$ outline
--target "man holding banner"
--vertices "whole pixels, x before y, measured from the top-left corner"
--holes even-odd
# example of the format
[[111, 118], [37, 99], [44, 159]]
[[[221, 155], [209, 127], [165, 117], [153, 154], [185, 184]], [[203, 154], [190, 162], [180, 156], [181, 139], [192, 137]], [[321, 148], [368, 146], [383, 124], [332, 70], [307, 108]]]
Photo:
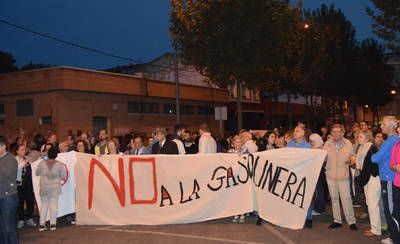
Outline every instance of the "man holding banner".
[[[304, 148], [309, 149], [312, 147], [310, 143], [308, 143], [305, 139], [305, 129], [302, 125], [298, 125], [295, 129], [293, 135], [293, 140], [288, 143], [287, 146], [289, 148]], [[310, 228], [312, 228], [312, 206], [310, 206], [307, 211], [306, 221], [305, 223], [305, 227]]]

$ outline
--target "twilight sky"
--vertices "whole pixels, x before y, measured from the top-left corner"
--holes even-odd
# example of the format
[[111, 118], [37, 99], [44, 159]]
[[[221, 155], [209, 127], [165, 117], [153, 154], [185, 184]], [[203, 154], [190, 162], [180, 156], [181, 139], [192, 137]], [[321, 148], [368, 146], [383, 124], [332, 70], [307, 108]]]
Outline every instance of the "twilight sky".
[[[24, 0], [15, 0], [11, 1], [0, 1], [0, 19], [40, 32], [54, 36], [61, 39], [122, 56], [145, 62], [149, 61], [167, 52], [172, 50], [168, 32], [170, 4], [168, 0], [120, 0], [116, 1], [106, 0], [69, 0], [65, 1], [43, 0], [32, 1]], [[13, 54], [17, 61], [17, 65], [20, 66], [30, 62], [98, 69], [108, 68], [113, 66], [127, 64], [128, 61], [116, 59], [65, 45], [0, 23], [0, 50]], [[369, 0], [303, 0], [303, 8], [316, 9], [323, 3], [334, 4], [336, 8], [341, 8], [345, 15], [355, 25], [358, 40], [373, 37], [370, 19], [365, 12], [365, 6], [372, 5]]]

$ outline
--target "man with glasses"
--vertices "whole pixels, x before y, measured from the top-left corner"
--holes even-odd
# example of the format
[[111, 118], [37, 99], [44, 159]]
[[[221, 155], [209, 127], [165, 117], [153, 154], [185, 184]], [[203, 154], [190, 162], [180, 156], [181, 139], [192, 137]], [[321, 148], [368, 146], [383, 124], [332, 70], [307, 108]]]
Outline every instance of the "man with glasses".
[[326, 142], [324, 148], [327, 152], [326, 179], [327, 179], [328, 187], [332, 202], [333, 222], [329, 227], [331, 229], [342, 227], [342, 222], [340, 206], [340, 201], [341, 201], [346, 220], [349, 226], [350, 230], [355, 231], [357, 230], [356, 221], [350, 191], [349, 167], [350, 161], [350, 157], [354, 155], [353, 150], [352, 143], [348, 140], [344, 138], [344, 127], [339, 124], [334, 124], [331, 128], [331, 139]]

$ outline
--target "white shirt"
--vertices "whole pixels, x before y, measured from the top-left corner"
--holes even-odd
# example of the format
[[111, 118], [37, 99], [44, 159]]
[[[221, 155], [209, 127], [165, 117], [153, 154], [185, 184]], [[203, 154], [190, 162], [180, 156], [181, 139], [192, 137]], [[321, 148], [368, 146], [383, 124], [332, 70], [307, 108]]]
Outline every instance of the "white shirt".
[[254, 153], [258, 151], [258, 147], [255, 143], [254, 141], [250, 140], [248, 141], [243, 145], [241, 149], [241, 153]]
[[216, 153], [217, 151], [217, 147], [216, 142], [209, 132], [206, 132], [202, 134], [199, 140], [199, 148], [198, 152], [199, 154], [210, 153]]
[[160, 149], [163, 147], [166, 141], [166, 139], [162, 140], [164, 141], [158, 142], [159, 144]]
[[143, 153], [144, 147], [143, 146], [139, 148], [134, 148], [133, 153], [135, 155], [142, 155]]
[[183, 143], [182, 141], [178, 139], [174, 139], [173, 141], [177, 144], [179, 154], [186, 154], [185, 148]]
[[25, 164], [25, 160], [23, 157], [21, 160], [21, 158], [17, 156], [15, 157], [18, 163], [17, 174], [16, 182], [17, 181], [22, 181], [22, 175], [23, 167], [24, 167], [26, 163]]

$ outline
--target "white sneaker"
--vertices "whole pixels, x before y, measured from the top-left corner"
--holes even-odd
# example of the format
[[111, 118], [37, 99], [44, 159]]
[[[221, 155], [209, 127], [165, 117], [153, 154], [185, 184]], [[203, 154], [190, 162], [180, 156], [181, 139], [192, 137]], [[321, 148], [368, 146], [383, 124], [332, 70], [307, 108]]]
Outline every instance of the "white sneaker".
[[233, 223], [237, 223], [239, 220], [239, 215], [235, 215], [232, 221]]
[[314, 216], [318, 216], [322, 214], [316, 211], [312, 210], [312, 215]]
[[47, 225], [40, 225], [38, 231], [40, 232], [48, 230], [46, 226]]
[[55, 231], [56, 229], [56, 225], [50, 225], [50, 231]]
[[23, 222], [25, 221], [21, 220], [19, 221], [18, 221], [17, 225], [18, 229], [19, 229], [23, 228], [25, 223]]
[[242, 215], [241, 215], [239, 219], [239, 223], [245, 223], [246, 217], [244, 214]]
[[33, 227], [37, 226], [37, 225], [32, 218], [31, 218], [27, 220], [26, 224], [29, 226]]
[[389, 236], [388, 238], [384, 238], [386, 239], [381, 240], [381, 243], [386, 244], [393, 244], [393, 242], [391, 238]]

